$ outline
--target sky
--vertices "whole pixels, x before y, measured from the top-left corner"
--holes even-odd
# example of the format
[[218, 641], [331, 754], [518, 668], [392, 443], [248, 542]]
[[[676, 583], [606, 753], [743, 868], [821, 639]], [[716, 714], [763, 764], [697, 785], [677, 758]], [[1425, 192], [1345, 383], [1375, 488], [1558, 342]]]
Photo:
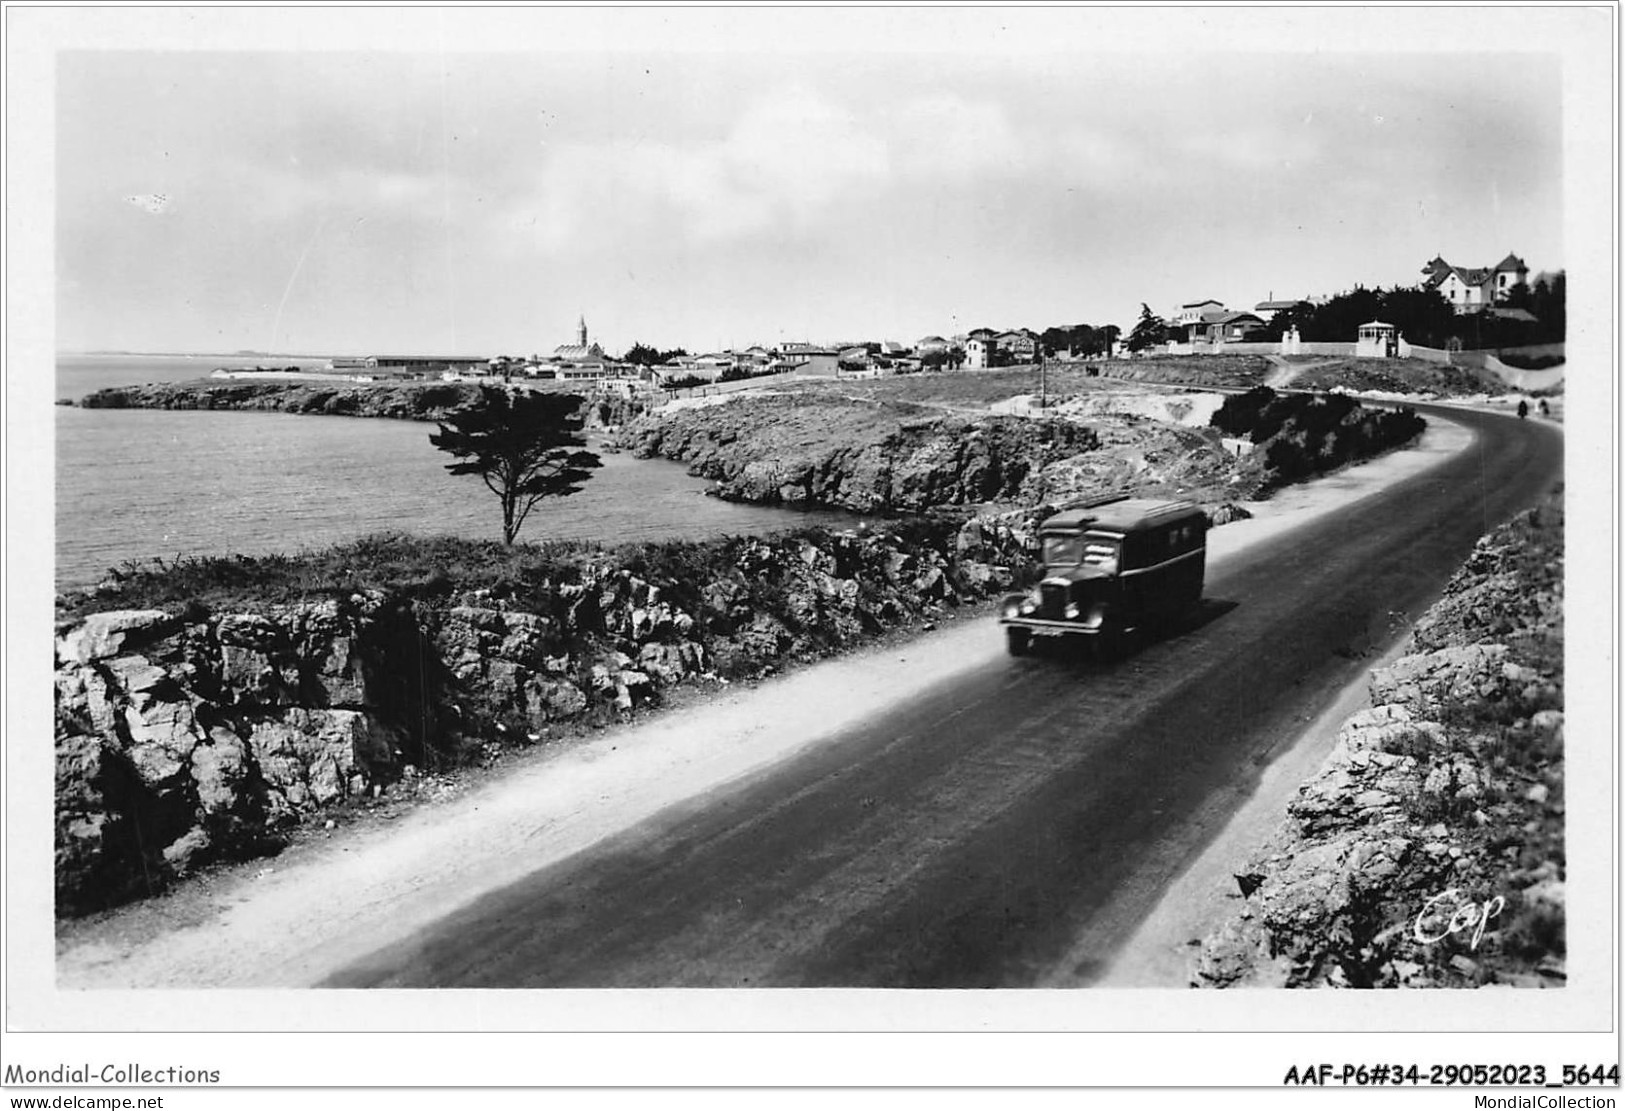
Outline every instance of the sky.
[[354, 36], [224, 36], [225, 45], [137, 38], [134, 49], [64, 49], [56, 55], [54, 138], [56, 348], [66, 350], [493, 355], [544, 352], [572, 340], [578, 316], [612, 354], [638, 342], [693, 351], [790, 341], [899, 340], [993, 328], [1134, 322], [1144, 302], [1159, 314], [1207, 297], [1244, 309], [1262, 300], [1414, 282], [1430, 257], [1481, 267], [1516, 252], [1535, 270], [1564, 268], [1564, 77], [1561, 53], [1544, 49], [1537, 13], [1515, 51], [1506, 33], [1445, 51], [1378, 49], [1311, 13], [1285, 38], [1225, 26], [1223, 10], [1145, 12], [1125, 50], [1103, 49], [1111, 12], [1033, 10], [944, 27], [939, 9], [893, 10], [883, 25], [841, 27], [858, 14], [829, 8], [819, 26], [758, 10], [755, 35], [717, 34], [647, 9], [550, 37], [544, 12], [498, 36], [408, 35], [379, 49]]

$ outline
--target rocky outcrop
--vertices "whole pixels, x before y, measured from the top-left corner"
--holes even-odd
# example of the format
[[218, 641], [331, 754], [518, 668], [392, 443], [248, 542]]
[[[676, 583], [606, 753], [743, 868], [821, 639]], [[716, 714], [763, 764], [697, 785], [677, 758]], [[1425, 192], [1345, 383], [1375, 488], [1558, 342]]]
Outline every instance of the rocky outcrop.
[[858, 400], [827, 393], [740, 395], [718, 405], [662, 411], [634, 422], [623, 431], [621, 441], [641, 457], [660, 456], [685, 462], [693, 474], [716, 481], [722, 498], [770, 504], [819, 505], [860, 511], [897, 510], [912, 511], [947, 505], [967, 505], [1013, 498], [1031, 474], [1049, 464], [1094, 448], [1099, 442], [1094, 430], [1081, 424], [987, 415], [965, 416], [899, 402]]
[[451, 411], [477, 400], [479, 386], [469, 383], [421, 382], [388, 385], [297, 382], [203, 381], [159, 383], [103, 389], [78, 400], [79, 407], [104, 409], [241, 410], [431, 421], [443, 419]]
[[1103, 377], [1136, 382], [1163, 384], [1170, 383], [1206, 387], [1245, 388], [1262, 384], [1274, 366], [1267, 357], [1257, 354], [1238, 355], [1172, 356], [1142, 356], [1134, 359], [1109, 361], [1099, 365], [1098, 372]]
[[57, 892], [59, 913], [79, 913], [147, 894], [211, 861], [242, 859], [275, 849], [290, 828], [312, 816], [392, 787], [404, 776], [454, 767], [505, 745], [536, 743], [572, 722], [622, 718], [658, 701], [670, 687], [761, 675], [794, 660], [824, 655], [957, 605], [998, 594], [1024, 573], [1028, 539], [1018, 524], [921, 518], [882, 529], [645, 546], [610, 554], [592, 551], [535, 565], [523, 580], [440, 594], [370, 590], [305, 602], [211, 613], [199, 603], [178, 614], [159, 609], [94, 612], [63, 624], [56, 640]]
[[1226, 499], [1245, 496], [1238, 484], [1235, 460], [1224, 448], [1217, 433], [1206, 429], [1187, 428], [1144, 418], [1120, 417], [1094, 426], [1100, 441], [1098, 449], [1077, 454], [1034, 470], [1023, 483], [1019, 497], [1028, 504], [1055, 505], [1132, 490], [1139, 496], [1185, 498], [1201, 502], [1215, 518]]
[[1203, 940], [1194, 979], [1203, 986], [1553, 986], [1564, 982], [1563, 813], [1562, 510], [1557, 500], [1486, 537], [1413, 633], [1414, 652], [1371, 674], [1370, 707], [1344, 722], [1324, 770], [1301, 787], [1284, 824], [1236, 874], [1242, 885], [1238, 909]]
[[277, 831], [303, 813], [350, 798], [393, 776], [404, 748], [421, 744], [422, 708], [399, 683], [417, 641], [412, 626], [377, 596], [358, 596], [253, 613], [189, 619], [158, 610], [95, 613], [61, 631], [56, 641], [57, 884], [63, 910], [88, 909], [160, 887], [163, 876], [183, 873], [213, 859], [261, 851], [276, 840]]

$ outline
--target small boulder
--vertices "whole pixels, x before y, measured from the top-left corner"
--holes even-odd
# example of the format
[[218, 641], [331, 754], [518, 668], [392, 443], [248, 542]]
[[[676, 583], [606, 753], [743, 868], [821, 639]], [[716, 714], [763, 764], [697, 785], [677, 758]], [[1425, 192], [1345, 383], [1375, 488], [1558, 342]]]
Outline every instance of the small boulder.
[[167, 634], [179, 626], [180, 620], [160, 610], [124, 610], [91, 614], [78, 626], [56, 641], [56, 656], [62, 662], [88, 663], [118, 655], [125, 647], [147, 642]]

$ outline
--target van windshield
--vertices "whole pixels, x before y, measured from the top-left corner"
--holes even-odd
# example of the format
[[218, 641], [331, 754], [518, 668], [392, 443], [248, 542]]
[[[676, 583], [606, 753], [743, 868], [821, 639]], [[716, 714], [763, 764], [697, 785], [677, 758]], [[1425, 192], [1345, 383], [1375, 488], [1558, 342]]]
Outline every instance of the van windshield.
[[1048, 566], [1072, 566], [1080, 563], [1083, 555], [1083, 537], [1075, 535], [1054, 535], [1044, 537], [1044, 563]]
[[1113, 574], [1118, 570], [1119, 548], [1117, 539], [1089, 535], [1079, 536], [1056, 535], [1044, 537], [1044, 561], [1047, 566], [1081, 566], [1106, 574]]

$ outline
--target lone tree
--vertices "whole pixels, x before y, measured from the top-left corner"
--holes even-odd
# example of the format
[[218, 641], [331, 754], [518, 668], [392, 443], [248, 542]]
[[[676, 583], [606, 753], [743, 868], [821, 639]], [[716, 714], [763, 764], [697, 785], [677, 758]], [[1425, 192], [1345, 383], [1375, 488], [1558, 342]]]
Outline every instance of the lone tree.
[[502, 502], [504, 544], [512, 545], [530, 510], [543, 497], [562, 497], [578, 492], [592, 470], [602, 465], [598, 456], [585, 450], [583, 399], [577, 395], [507, 391], [486, 385], [475, 403], [449, 414], [429, 440], [433, 446], [458, 460], [445, 466], [453, 475], [476, 474]]
[[1139, 319], [1125, 344], [1126, 349], [1131, 352], [1137, 352], [1167, 342], [1170, 330], [1163, 318], [1153, 313], [1147, 304], [1142, 303], [1142, 309]]

